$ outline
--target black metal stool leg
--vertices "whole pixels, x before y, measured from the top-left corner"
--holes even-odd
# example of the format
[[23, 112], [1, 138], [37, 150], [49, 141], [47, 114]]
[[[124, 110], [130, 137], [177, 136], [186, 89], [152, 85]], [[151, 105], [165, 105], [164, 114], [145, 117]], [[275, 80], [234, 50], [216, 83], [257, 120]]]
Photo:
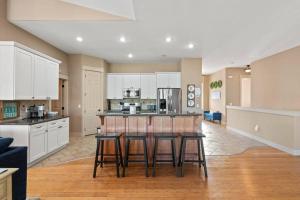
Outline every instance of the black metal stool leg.
[[125, 153], [125, 167], [128, 167], [129, 151], [130, 149], [129, 150], [130, 146], [130, 139], [128, 138], [126, 138], [126, 142]]
[[182, 152], [181, 167], [181, 176], [184, 176], [184, 164], [185, 160], [186, 146], [186, 140], [184, 137], [183, 142]]
[[182, 162], [181, 164], [182, 158], [182, 154], [183, 142], [183, 138], [181, 138], [180, 150], [179, 153], [178, 166], [181, 166]]
[[177, 166], [176, 165], [176, 152], [175, 147], [176, 149], [175, 144], [175, 139], [172, 139], [171, 142], [172, 153], [173, 167]]
[[101, 160], [100, 167], [103, 168], [104, 154], [104, 140], [101, 140]]
[[115, 157], [116, 161], [115, 159], [116, 167], [117, 178], [118, 177], [120, 177], [119, 170], [119, 165], [120, 165], [118, 152], [119, 150], [118, 140], [116, 137], [115, 142]]
[[156, 157], [158, 145], [158, 140], [159, 139], [155, 138], [154, 149], [153, 156], [153, 160], [152, 167], [153, 165], [152, 172], [152, 176], [155, 177], [156, 171]]
[[100, 140], [97, 140], [97, 145], [96, 150], [95, 161], [94, 165], [93, 178], [97, 177], [96, 176], [96, 173], [98, 165], [99, 150]]
[[116, 139], [118, 140], [119, 154], [120, 158], [120, 163], [122, 167], [123, 168], [124, 168], [123, 159], [122, 151], [121, 147], [120, 138]]
[[144, 147], [144, 153], [145, 167], [145, 176], [148, 177], [148, 158], [147, 145], [146, 138], [143, 139]]
[[202, 157], [202, 161], [205, 174], [205, 177], [208, 177], [207, 170], [206, 161], [204, 147], [203, 143], [203, 139], [201, 137], [200, 141], [201, 145]]
[[200, 144], [200, 142], [198, 138], [197, 141], [197, 145], [198, 153], [198, 157], [199, 167], [201, 168], [202, 159], [201, 158]]
[[128, 168], [128, 159], [129, 155], [128, 157], [129, 151], [129, 140], [127, 137], [125, 140], [125, 153], [124, 158], [125, 156], [124, 160], [123, 175], [123, 177], [125, 177], [126, 169], [127, 166]]

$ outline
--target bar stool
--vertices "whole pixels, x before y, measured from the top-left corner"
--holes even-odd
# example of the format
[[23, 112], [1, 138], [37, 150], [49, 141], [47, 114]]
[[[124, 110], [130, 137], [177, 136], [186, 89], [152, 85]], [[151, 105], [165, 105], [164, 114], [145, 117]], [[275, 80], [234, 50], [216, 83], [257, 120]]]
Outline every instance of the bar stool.
[[[104, 163], [110, 163], [115, 162], [116, 166], [116, 171], [117, 177], [120, 177], [119, 166], [121, 165], [124, 169], [123, 162], [122, 153], [120, 143], [120, 139], [121, 133], [100, 133], [102, 134], [97, 134], [95, 137], [97, 140], [96, 154], [95, 159], [93, 175], [93, 178], [97, 177], [96, 176], [97, 166], [98, 168], [99, 164], [102, 169]], [[115, 154], [104, 154], [104, 141], [114, 141], [115, 149]], [[115, 156], [115, 160], [113, 161], [104, 161], [104, 156]], [[100, 161], [99, 158], [99, 150], [100, 152]]]
[[[155, 177], [156, 173], [156, 162], [171, 162], [175, 168], [176, 170], [176, 176], [177, 174], [177, 170], [176, 153], [176, 142], [177, 134], [171, 133], [154, 133], [154, 138], [155, 142], [154, 143], [154, 147], [152, 169], [152, 176]], [[157, 153], [158, 149], [159, 140], [166, 140], [170, 141], [172, 153], [168, 154], [159, 154]], [[170, 155], [172, 156], [172, 160], [157, 160], [157, 156], [159, 155]]]
[[[181, 141], [179, 159], [178, 166], [181, 167], [181, 176], [184, 176], [184, 163], [187, 162], [195, 162], [199, 163], [199, 164], [200, 169], [202, 164], [203, 165], [205, 176], [206, 177], [208, 177], [207, 170], [205, 154], [203, 143], [203, 138], [206, 137], [204, 134], [200, 133], [182, 133], [181, 136]], [[186, 142], [189, 140], [195, 140], [197, 141], [198, 155], [198, 160], [185, 160], [186, 148]]]
[[[131, 162], [144, 162], [145, 166], [145, 176], [148, 177], [148, 161], [147, 142], [147, 137], [146, 133], [125, 133], [125, 138], [126, 142], [125, 147], [125, 155], [123, 172], [123, 176], [124, 178], [125, 174], [126, 167], [128, 167], [128, 163]], [[137, 153], [135, 154], [131, 154], [129, 153], [130, 145], [130, 141], [135, 141], [133, 140], [138, 140], [143, 141], [144, 154]], [[144, 159], [142, 160], [129, 160], [129, 156], [144, 156]]]

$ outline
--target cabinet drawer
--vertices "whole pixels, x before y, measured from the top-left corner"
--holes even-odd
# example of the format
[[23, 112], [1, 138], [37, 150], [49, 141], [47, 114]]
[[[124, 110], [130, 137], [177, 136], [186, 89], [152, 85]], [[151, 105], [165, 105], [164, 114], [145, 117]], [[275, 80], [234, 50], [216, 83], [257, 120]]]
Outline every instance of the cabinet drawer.
[[48, 129], [60, 126], [60, 120], [54, 120], [56, 121], [52, 121], [48, 122]]
[[47, 123], [41, 123], [39, 124], [38, 124], [30, 126], [30, 132], [44, 131], [47, 130]]
[[64, 127], [69, 126], [69, 118], [65, 118], [58, 120], [59, 122], [59, 126], [63, 126]]

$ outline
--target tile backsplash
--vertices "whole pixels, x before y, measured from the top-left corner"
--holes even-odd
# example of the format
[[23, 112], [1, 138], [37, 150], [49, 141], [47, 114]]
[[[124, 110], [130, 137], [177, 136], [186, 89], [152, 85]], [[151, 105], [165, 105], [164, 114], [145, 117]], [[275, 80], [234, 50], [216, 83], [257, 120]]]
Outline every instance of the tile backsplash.
[[[49, 101], [45, 100], [33, 100], [35, 101], [29, 100], [23, 100], [21, 101], [14, 101], [12, 102], [17, 102], [19, 106], [19, 118], [25, 118], [27, 117], [26, 110], [28, 108], [31, 106], [36, 105], [44, 105], [47, 113], [49, 109]], [[3, 102], [10, 102], [8, 101], [1, 101], [0, 99], [0, 120], [3, 120]]]
[[127, 99], [125, 100], [109, 100], [110, 102], [110, 110], [121, 110], [122, 108], [120, 104], [120, 102], [137, 103], [135, 102], [141, 103], [142, 109], [143, 110], [148, 110], [148, 105], [156, 105], [156, 101], [155, 99], [151, 100], [153, 99], [143, 99], [139, 100], [135, 99]]
[[36, 101], [29, 100], [25, 100], [23, 101], [18, 101], [20, 106], [20, 118], [26, 118], [26, 109], [30, 107], [30, 106], [37, 105], [44, 105], [45, 107], [45, 111], [48, 112], [49, 110], [49, 101], [45, 100], [34, 100]]

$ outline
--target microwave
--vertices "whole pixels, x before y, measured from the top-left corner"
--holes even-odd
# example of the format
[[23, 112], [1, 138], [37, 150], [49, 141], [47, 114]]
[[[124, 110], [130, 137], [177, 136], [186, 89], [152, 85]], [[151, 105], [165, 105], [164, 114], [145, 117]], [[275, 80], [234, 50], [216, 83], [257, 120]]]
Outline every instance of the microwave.
[[123, 91], [123, 98], [140, 98], [140, 93], [141, 93], [139, 88], [124, 88]]

